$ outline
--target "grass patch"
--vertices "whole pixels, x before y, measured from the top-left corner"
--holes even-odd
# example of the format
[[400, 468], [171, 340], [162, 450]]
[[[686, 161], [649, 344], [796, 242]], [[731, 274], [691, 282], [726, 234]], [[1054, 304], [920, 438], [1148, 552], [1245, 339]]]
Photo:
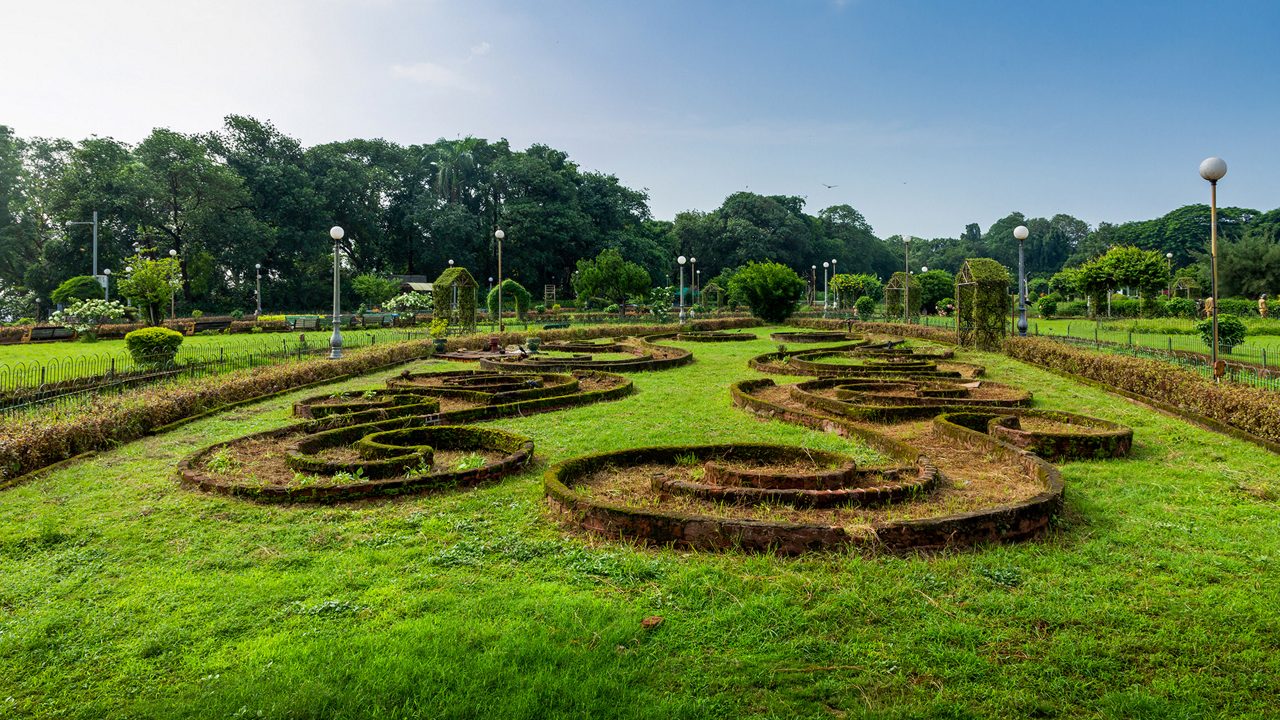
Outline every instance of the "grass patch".
[[[536, 439], [538, 462], [519, 476], [479, 489], [324, 507], [268, 506], [181, 490], [172, 476], [175, 463], [195, 447], [286, 424], [291, 403], [315, 390], [233, 410], [118, 448], [0, 494], [0, 717], [528, 717], [594, 717], [1123, 718], [1268, 717], [1280, 697], [1280, 524], [1275, 522], [1280, 457], [999, 356], [963, 353], [957, 360], [986, 364], [990, 379], [1035, 391], [1038, 406], [1090, 414], [1135, 428], [1132, 459], [1066, 464], [1067, 512], [1047, 538], [1024, 544], [922, 557], [839, 555], [792, 558], [651, 551], [565, 532], [545, 515], [539, 478], [547, 463], [578, 454], [646, 445], [755, 441], [789, 443], [869, 457], [867, 449], [791, 425], [757, 420], [729, 405], [728, 382], [753, 375], [745, 360], [774, 348], [763, 328], [760, 341], [684, 344], [698, 359], [678, 369], [631, 375], [639, 392], [624, 400], [492, 423]], [[334, 393], [375, 388], [398, 370], [332, 387]], [[459, 369], [458, 364], [418, 363], [413, 371]], [[665, 621], [650, 630], [640, 622], [653, 615]]]

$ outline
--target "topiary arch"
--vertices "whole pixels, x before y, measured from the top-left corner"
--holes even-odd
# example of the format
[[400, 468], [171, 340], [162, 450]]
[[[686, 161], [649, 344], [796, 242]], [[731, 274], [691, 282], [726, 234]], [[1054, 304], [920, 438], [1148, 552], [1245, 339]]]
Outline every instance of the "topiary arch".
[[1007, 332], [1006, 321], [1011, 311], [1010, 276], [1008, 269], [998, 262], [988, 258], [971, 258], [965, 261], [956, 277], [956, 309], [958, 340], [961, 345], [990, 350], [998, 349]]
[[903, 301], [904, 289], [909, 289], [907, 300], [910, 306], [910, 316], [916, 316], [920, 314], [923, 296], [922, 288], [917, 278], [911, 276], [909, 286], [906, 285], [906, 276], [904, 272], [896, 272], [891, 277], [884, 289], [885, 303], [885, 315], [890, 319], [903, 316]]
[[465, 268], [451, 267], [443, 272], [433, 283], [432, 290], [435, 319], [446, 319], [450, 325], [458, 326], [466, 330], [474, 330], [476, 326], [476, 304], [477, 282]]
[[491, 318], [497, 318], [498, 302], [498, 294], [501, 290], [504, 311], [514, 305], [518, 318], [523, 319], [526, 313], [532, 304], [532, 296], [524, 287], [517, 282], [508, 278], [490, 291], [487, 297], [487, 306]]

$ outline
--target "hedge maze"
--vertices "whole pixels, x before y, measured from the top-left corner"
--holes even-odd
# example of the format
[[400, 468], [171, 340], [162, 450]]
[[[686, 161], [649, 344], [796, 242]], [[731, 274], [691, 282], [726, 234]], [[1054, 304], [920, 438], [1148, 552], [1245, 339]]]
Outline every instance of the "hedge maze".
[[771, 353], [751, 359], [750, 367], [765, 372], [816, 377], [785, 386], [766, 378], [736, 382], [731, 388], [732, 403], [747, 412], [859, 440], [879, 453], [879, 460], [863, 466], [842, 455], [794, 447], [759, 445], [728, 445], [642, 448], [575, 458], [554, 465], [543, 476], [548, 500], [568, 523], [610, 537], [709, 550], [738, 549], [786, 554], [865, 547], [895, 550], [928, 549], [1024, 539], [1044, 529], [1062, 508], [1062, 476], [1051, 462], [1122, 457], [1130, 451], [1132, 431], [1122, 425], [1074, 414], [1030, 409], [1031, 392], [981, 379], [981, 366], [953, 362], [951, 351], [897, 341], [874, 343], [860, 339], [853, 344], [813, 351]]

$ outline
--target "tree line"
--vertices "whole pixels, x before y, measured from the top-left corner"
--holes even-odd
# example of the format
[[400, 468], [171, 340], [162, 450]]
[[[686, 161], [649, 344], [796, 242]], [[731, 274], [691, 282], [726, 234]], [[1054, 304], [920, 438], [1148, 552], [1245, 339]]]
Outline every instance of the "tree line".
[[[177, 255], [180, 309], [226, 310], [253, 307], [256, 265], [262, 265], [264, 306], [277, 311], [322, 309], [329, 300], [333, 245], [327, 228], [339, 224], [347, 231], [339, 249], [347, 276], [419, 274], [434, 278], [451, 260], [472, 272], [483, 286], [497, 271], [493, 230], [504, 229], [504, 273], [540, 295], [544, 284], [570, 291], [577, 262], [610, 249], [644, 269], [651, 286], [677, 285], [676, 255], [696, 256], [703, 283], [752, 261], [776, 261], [821, 284], [824, 263], [835, 259], [840, 272], [887, 278], [906, 262], [902, 236], [878, 237], [862, 213], [846, 203], [807, 213], [803, 197], [734, 192], [715, 210], [681, 212], [670, 221], [652, 218], [646, 191], [626, 187], [614, 175], [580, 169], [565, 152], [541, 144], [513, 150], [507, 141], [469, 137], [407, 146], [380, 139], [358, 139], [306, 147], [268, 122], [231, 114], [218, 130], [190, 135], [159, 127], [136, 145], [98, 136], [80, 140], [21, 136], [0, 125], [0, 318], [33, 315], [62, 281], [91, 272], [91, 228], [80, 224], [98, 210], [100, 266], [119, 274], [128, 257]], [[1207, 278], [1208, 207], [1192, 204], [1153, 220], [1094, 226], [1064, 213], [1039, 219], [1012, 212], [986, 228], [971, 222], [956, 237], [911, 239], [910, 267], [955, 272], [967, 257], [990, 257], [1016, 268], [1017, 248], [1011, 229], [1023, 223], [1032, 230], [1026, 245], [1028, 275], [1045, 279], [1122, 244], [1173, 255], [1170, 265]], [[1222, 208], [1220, 272], [1224, 295], [1274, 292], [1280, 282], [1280, 211]]]

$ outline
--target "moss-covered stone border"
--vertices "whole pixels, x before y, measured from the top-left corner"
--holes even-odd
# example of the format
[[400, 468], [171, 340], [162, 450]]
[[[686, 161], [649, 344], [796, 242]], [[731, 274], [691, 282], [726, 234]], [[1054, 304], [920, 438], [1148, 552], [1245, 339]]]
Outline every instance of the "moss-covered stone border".
[[679, 341], [692, 342], [733, 342], [755, 340], [759, 338], [755, 333], [743, 332], [701, 331], [685, 331], [677, 334], [675, 339]]
[[670, 357], [660, 358], [654, 356], [654, 351], [658, 350], [657, 341], [675, 337], [675, 331], [638, 338], [636, 343], [619, 343], [620, 352], [635, 352], [637, 358], [629, 360], [597, 360], [589, 357], [561, 359], [542, 359], [535, 355], [523, 357], [481, 358], [479, 362], [482, 370], [505, 372], [567, 372], [577, 369], [586, 369], [609, 372], [640, 372], [664, 370], [689, 364], [695, 359], [689, 350], [667, 346], [660, 347], [663, 353], [672, 353]]
[[[480, 468], [462, 471], [447, 471], [380, 479], [371, 478], [339, 485], [305, 486], [263, 486], [231, 481], [206, 473], [199, 465], [209, 456], [235, 443], [260, 439], [276, 439], [307, 430], [311, 423], [299, 423], [211, 445], [180, 461], [177, 471], [183, 486], [210, 492], [266, 502], [323, 503], [472, 486], [504, 477], [520, 470], [533, 458], [534, 442], [527, 437], [495, 429], [454, 426], [421, 427], [416, 429], [431, 436], [431, 446], [440, 449], [489, 449], [507, 453], [500, 461]], [[412, 419], [395, 419], [390, 421], [343, 428], [344, 432], [362, 436], [384, 431], [401, 429]]]
[[787, 331], [771, 333], [769, 338], [775, 342], [786, 343], [797, 343], [801, 344], [849, 341], [859, 341], [863, 340], [862, 336], [840, 331], [831, 331], [812, 330], [808, 331]]
[[[1111, 459], [1125, 457], [1131, 451], [1133, 434], [1132, 429], [1121, 424], [1071, 413], [1042, 410], [1021, 409], [1017, 412], [952, 412], [939, 414], [934, 419], [935, 432], [951, 437], [957, 436], [956, 427], [987, 434], [1052, 462]], [[1020, 428], [1020, 419], [1034, 417], [1080, 427], [1080, 432], [1062, 432], [1028, 431]]]
[[[1041, 532], [1062, 509], [1065, 489], [1058, 469], [1046, 460], [994, 437], [957, 425], [950, 437], [1000, 458], [1013, 461], [1044, 488], [1042, 492], [1024, 501], [943, 517], [882, 523], [874, 525], [874, 538], [859, 538], [859, 544], [880, 546], [892, 550], [931, 549], [1024, 539]], [[858, 439], [887, 455], [898, 458], [917, 452], [913, 447], [842, 418], [806, 412], [778, 405], [752, 393], [774, 384], [771, 379], [741, 381], [731, 386], [731, 396], [735, 405], [759, 415]], [[939, 413], [937, 408], [926, 408], [928, 412]], [[921, 462], [929, 462], [922, 455]]]

